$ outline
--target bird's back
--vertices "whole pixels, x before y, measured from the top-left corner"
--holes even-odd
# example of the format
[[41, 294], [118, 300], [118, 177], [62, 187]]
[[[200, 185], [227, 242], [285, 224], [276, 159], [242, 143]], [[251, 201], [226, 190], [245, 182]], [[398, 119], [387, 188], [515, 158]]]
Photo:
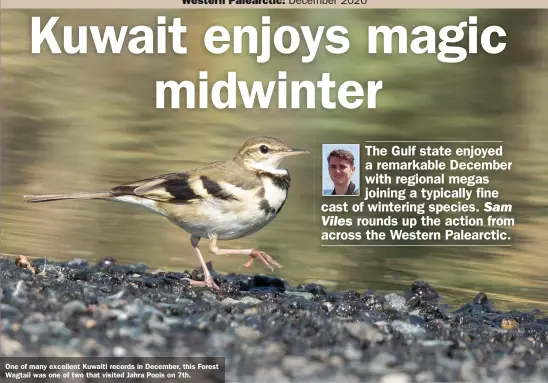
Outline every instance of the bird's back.
[[218, 234], [219, 239], [230, 239], [239, 238], [254, 233], [272, 221], [281, 210], [287, 197], [290, 180], [288, 171], [280, 168], [276, 175], [263, 171], [251, 170], [234, 161], [223, 161], [209, 164], [189, 171], [170, 173], [118, 186], [112, 189], [111, 193], [121, 199], [136, 198], [142, 200], [141, 204], [160, 212], [173, 222], [185, 230], [200, 237], [206, 237], [212, 233]]

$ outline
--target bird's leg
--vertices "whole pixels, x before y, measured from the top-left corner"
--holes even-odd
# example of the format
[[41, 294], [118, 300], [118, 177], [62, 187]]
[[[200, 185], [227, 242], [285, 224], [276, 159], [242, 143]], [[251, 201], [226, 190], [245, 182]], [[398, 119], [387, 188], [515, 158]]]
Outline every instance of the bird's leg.
[[185, 279], [189, 281], [191, 285], [200, 286], [206, 286], [215, 289], [219, 289], [219, 288], [214, 281], [209, 271], [201, 253], [200, 249], [198, 248], [198, 244], [201, 238], [193, 235], [191, 237], [191, 243], [196, 252], [202, 267], [204, 274], [204, 281], [195, 281], [185, 277]]
[[242, 266], [247, 268], [251, 267], [256, 257], [263, 262], [268, 269], [274, 270], [274, 267], [282, 268], [283, 266], [277, 262], [270, 256], [264, 252], [257, 249], [219, 249], [217, 245], [217, 235], [209, 235], [209, 248], [210, 252], [216, 255], [246, 255], [251, 258]]

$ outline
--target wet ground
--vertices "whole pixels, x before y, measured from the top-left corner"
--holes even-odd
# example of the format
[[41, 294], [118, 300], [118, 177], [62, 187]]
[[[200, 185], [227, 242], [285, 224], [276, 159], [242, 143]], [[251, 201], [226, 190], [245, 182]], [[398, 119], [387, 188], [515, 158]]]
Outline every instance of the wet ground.
[[[539, 382], [548, 380], [548, 360], [545, 349], [548, 343], [548, 319], [540, 312], [502, 312], [493, 307], [484, 292], [470, 297], [469, 303], [455, 310], [442, 305], [437, 291], [425, 281], [416, 281], [405, 290], [381, 295], [371, 291], [331, 291], [317, 284], [290, 286], [285, 281], [261, 274], [253, 276], [215, 274], [220, 291], [192, 287], [182, 278], [203, 279], [202, 269], [182, 273], [148, 270], [145, 264], [117, 265], [115, 260], [108, 258], [93, 266], [80, 259], [54, 264], [40, 259], [27, 264], [24, 259], [0, 259], [1, 317], [0, 356], [97, 356], [102, 357], [225, 356], [227, 381], [268, 382], [299, 381], [402, 382], [478, 381], [489, 382], [502, 381]], [[215, 376], [210, 376], [208, 381], [221, 381]]]

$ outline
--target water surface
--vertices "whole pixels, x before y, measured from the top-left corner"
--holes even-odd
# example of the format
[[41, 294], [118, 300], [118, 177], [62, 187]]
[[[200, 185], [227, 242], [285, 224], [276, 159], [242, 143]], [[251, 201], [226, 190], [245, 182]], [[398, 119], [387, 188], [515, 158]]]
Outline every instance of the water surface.
[[[401, 290], [420, 278], [435, 286], [449, 304], [458, 305], [470, 300], [478, 291], [485, 291], [499, 307], [546, 308], [548, 285], [546, 197], [547, 191], [546, 169], [548, 77], [546, 44], [548, 13], [537, 11], [473, 12], [493, 24], [503, 25], [509, 35], [508, 49], [499, 56], [479, 55], [455, 66], [438, 63], [433, 56], [398, 55], [371, 57], [365, 51], [367, 25], [389, 23], [445, 25], [463, 20], [470, 11], [336, 11], [269, 11], [274, 24], [292, 23], [314, 25], [344, 22], [350, 32], [352, 47], [346, 56], [331, 56], [324, 52], [310, 65], [301, 64], [298, 56], [278, 56], [262, 66], [244, 55], [213, 57], [201, 48], [201, 35], [214, 21], [228, 26], [260, 22], [261, 11], [230, 12], [203, 11], [161, 12], [169, 17], [180, 16], [189, 24], [188, 45], [193, 55], [160, 57], [123, 55], [30, 56], [30, 15], [52, 16], [52, 12], [2, 12], [2, 100], [4, 107], [1, 136], [2, 228], [0, 235], [3, 254], [62, 260], [81, 257], [93, 262], [110, 255], [120, 262], [145, 262], [151, 269], [180, 270], [197, 268], [198, 263], [187, 234], [158, 216], [133, 206], [99, 201], [68, 201], [45, 204], [24, 204], [23, 194], [108, 190], [115, 185], [164, 173], [189, 169], [213, 161], [231, 158], [244, 141], [254, 135], [270, 135], [311, 151], [311, 156], [288, 159], [284, 164], [294, 177], [290, 196], [280, 216], [267, 228], [248, 238], [222, 243], [227, 247], [257, 247], [269, 253], [286, 267], [274, 274], [293, 283], [319, 282], [331, 289], [356, 289]], [[516, 224], [511, 248], [370, 248], [321, 248], [320, 204], [330, 197], [321, 197], [321, 143], [362, 143], [366, 140], [426, 140], [504, 140], [505, 155], [514, 162], [514, 172], [492, 174], [492, 183], [515, 208]], [[336, 81], [383, 79], [386, 89], [378, 95], [378, 109], [298, 110], [155, 110], [153, 81], [195, 79], [198, 70], [208, 70], [210, 79], [221, 78], [234, 69], [243, 80], [273, 80], [281, 68], [300, 80], [316, 80], [328, 70]], [[154, 23], [157, 11], [63, 11], [60, 23], [115, 24], [122, 19], [135, 24]], [[220, 272], [267, 272], [258, 261], [253, 270], [239, 270], [246, 257], [216, 257], [204, 252]]]

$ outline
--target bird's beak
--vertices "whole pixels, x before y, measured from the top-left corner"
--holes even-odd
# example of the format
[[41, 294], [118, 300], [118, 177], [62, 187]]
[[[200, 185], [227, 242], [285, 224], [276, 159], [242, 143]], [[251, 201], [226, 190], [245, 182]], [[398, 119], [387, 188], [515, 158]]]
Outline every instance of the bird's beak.
[[304, 154], [308, 154], [310, 152], [302, 149], [289, 149], [281, 153], [284, 157], [287, 156], [291, 156]]

